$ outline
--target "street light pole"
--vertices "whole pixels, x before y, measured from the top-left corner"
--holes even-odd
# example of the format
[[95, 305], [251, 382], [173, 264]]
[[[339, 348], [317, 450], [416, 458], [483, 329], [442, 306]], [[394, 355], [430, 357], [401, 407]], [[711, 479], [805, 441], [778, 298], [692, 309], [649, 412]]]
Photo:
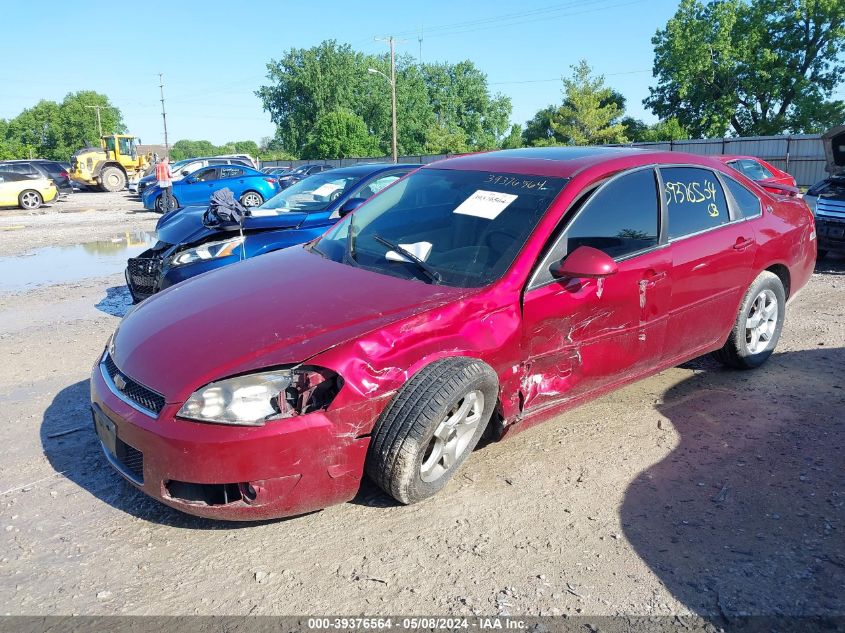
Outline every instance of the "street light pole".
[[395, 39], [392, 35], [387, 38], [374, 38], [378, 41], [388, 41], [390, 48], [390, 77], [375, 69], [367, 69], [370, 73], [382, 75], [387, 79], [391, 87], [392, 132], [392, 155], [393, 163], [398, 163], [398, 143], [397, 120], [396, 80], [395, 67]]
[[391, 60], [391, 80], [390, 78], [392, 97], [392, 155], [394, 164], [398, 163], [398, 148], [397, 125], [397, 112], [396, 89], [395, 64], [395, 56], [394, 37], [389, 37]]

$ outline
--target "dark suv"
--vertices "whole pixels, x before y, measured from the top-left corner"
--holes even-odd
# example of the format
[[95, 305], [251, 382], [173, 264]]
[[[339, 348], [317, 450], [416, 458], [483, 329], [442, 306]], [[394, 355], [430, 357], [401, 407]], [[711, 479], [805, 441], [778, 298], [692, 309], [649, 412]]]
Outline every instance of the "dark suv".
[[73, 192], [73, 189], [67, 169], [59, 162], [45, 159], [25, 159], [23, 160], [12, 160], [0, 161], [0, 167], [3, 171], [17, 173], [32, 178], [47, 178], [53, 180], [58, 190], [60, 196], [66, 196]]

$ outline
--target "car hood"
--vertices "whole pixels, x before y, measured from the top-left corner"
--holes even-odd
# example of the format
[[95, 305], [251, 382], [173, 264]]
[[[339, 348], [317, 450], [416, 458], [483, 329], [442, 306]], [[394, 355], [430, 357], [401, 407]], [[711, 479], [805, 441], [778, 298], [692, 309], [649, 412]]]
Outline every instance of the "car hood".
[[[203, 222], [203, 218], [208, 206], [190, 206], [172, 211], [162, 216], [156, 226], [156, 236], [159, 241], [168, 244], [189, 244], [203, 240], [212, 235], [219, 234], [228, 234], [237, 229], [237, 225], [213, 226], [206, 226]], [[246, 232], [252, 231], [271, 230], [298, 227], [308, 216], [304, 213], [296, 213], [290, 212], [264, 216], [248, 217], [244, 219], [243, 227]]]
[[845, 171], [845, 125], [841, 125], [830, 129], [822, 136], [822, 141], [824, 146], [826, 161], [826, 170], [831, 176], [842, 175]]
[[330, 348], [392, 322], [452, 302], [472, 292], [472, 289], [452, 288], [397, 278], [334, 262], [299, 247], [286, 249], [228, 266], [175, 285], [138, 305], [123, 320], [114, 336], [114, 360], [123, 373], [163, 394], [168, 402], [182, 402], [192, 391], [214, 380], [267, 367], [300, 363]]

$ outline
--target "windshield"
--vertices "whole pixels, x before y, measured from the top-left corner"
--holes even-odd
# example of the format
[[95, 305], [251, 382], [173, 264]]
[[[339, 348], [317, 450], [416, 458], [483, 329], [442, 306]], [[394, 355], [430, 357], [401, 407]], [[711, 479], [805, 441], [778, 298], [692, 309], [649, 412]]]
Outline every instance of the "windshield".
[[347, 216], [314, 244], [315, 250], [330, 259], [388, 274], [459, 287], [481, 287], [498, 279], [512, 262], [537, 224], [566, 183], [567, 179], [492, 172], [452, 170], [427, 168], [418, 171], [393, 185]]
[[[261, 205], [259, 209], [278, 213], [291, 212], [315, 212], [327, 209], [331, 203], [342, 196], [363, 178], [359, 174], [340, 171], [333, 171], [313, 175], [302, 180], [284, 190]], [[253, 209], [253, 215], [258, 215]]]

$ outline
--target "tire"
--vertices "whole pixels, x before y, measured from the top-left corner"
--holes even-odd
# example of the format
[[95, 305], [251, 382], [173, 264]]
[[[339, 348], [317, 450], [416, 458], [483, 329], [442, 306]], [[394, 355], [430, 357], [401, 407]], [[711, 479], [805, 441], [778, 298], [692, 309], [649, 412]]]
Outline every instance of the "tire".
[[725, 345], [720, 349], [713, 353], [714, 358], [726, 366], [741, 369], [750, 369], [758, 367], [766, 361], [775, 349], [782, 330], [785, 314], [785, 290], [779, 277], [768, 271], [763, 271], [754, 281], [745, 294], [733, 327]]
[[39, 208], [43, 203], [43, 199], [40, 193], [34, 190], [25, 190], [19, 194], [19, 205], [22, 209], [29, 210], [34, 210]]
[[375, 483], [395, 499], [404, 504], [414, 503], [430, 497], [444, 487], [475, 447], [485, 430], [495, 408], [498, 390], [497, 376], [491, 368], [480, 361], [468, 358], [451, 358], [434, 362], [420, 371], [407, 382], [386, 408], [375, 425], [365, 465], [366, 472]]
[[122, 170], [114, 166], [110, 166], [103, 169], [100, 175], [101, 187], [104, 191], [111, 192], [117, 192], [123, 190], [126, 184], [126, 176]]
[[250, 208], [259, 206], [264, 203], [264, 198], [258, 193], [254, 191], [247, 191], [242, 195], [240, 199], [240, 203], [244, 206]]
[[158, 213], [163, 214], [170, 210], [179, 208], [179, 204], [177, 200], [174, 196], [171, 196], [171, 205], [170, 209], [166, 210], [164, 208], [164, 195], [159, 195], [156, 199], [154, 204], [155, 210]]

